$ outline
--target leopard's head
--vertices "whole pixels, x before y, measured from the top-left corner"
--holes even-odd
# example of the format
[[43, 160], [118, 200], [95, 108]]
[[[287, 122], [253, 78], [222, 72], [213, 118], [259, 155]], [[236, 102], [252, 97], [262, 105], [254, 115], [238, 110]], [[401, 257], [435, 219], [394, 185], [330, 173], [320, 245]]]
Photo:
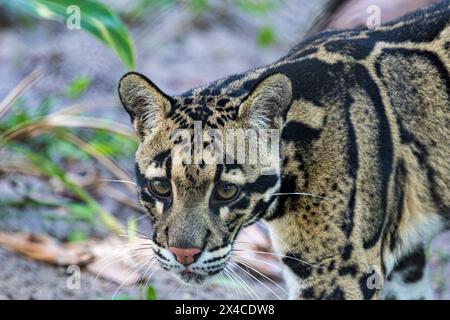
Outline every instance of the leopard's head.
[[[140, 199], [153, 221], [154, 229], [152, 248], [161, 266], [177, 275], [187, 283], [201, 283], [224, 268], [231, 255], [234, 240], [241, 229], [275, 210], [280, 184], [280, 168], [278, 150], [278, 141], [284, 115], [291, 102], [292, 89], [290, 80], [284, 74], [273, 74], [258, 80], [244, 81], [238, 77], [221, 80], [203, 88], [195, 89], [182, 95], [172, 97], [165, 94], [148, 79], [137, 73], [128, 73], [120, 79], [119, 92], [121, 102], [130, 116], [140, 142], [136, 155], [136, 172]], [[259, 146], [255, 150], [255, 140]], [[264, 143], [268, 150], [264, 150]]]

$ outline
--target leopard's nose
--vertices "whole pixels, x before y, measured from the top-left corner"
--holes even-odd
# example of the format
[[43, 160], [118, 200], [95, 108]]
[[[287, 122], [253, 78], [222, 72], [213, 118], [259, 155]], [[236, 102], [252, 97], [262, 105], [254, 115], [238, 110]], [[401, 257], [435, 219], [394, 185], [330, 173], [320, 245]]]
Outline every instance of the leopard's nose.
[[169, 247], [169, 249], [175, 256], [177, 261], [183, 264], [183, 265], [187, 265], [192, 264], [195, 260], [195, 256], [201, 252], [201, 249], [197, 248], [185, 248]]

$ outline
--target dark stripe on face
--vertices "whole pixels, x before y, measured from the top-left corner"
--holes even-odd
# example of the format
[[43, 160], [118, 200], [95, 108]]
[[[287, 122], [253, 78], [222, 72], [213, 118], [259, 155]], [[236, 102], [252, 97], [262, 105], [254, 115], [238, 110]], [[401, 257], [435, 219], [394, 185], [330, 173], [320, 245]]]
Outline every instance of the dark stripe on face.
[[224, 255], [212, 258], [207, 260], [202, 263], [206, 264], [213, 263], [224, 259], [227, 258], [230, 253], [228, 252], [224, 254]]
[[244, 215], [242, 214], [235, 214], [235, 215], [231, 221], [227, 222], [226, 226], [230, 233], [231, 233], [240, 225], [239, 221], [242, 220], [242, 219]]
[[166, 174], [166, 178], [170, 180], [171, 178], [172, 161], [171, 154], [171, 150], [167, 150], [158, 154], [153, 158], [152, 163], [161, 168], [165, 166]]
[[139, 168], [137, 162], [135, 165], [135, 171], [137, 180], [137, 184], [139, 188], [139, 195], [142, 201], [147, 202], [153, 205], [155, 205], [155, 199], [148, 194], [145, 190], [147, 186], [148, 181], [144, 175], [141, 172]]
[[230, 211], [237, 210], [241, 210], [249, 208], [250, 202], [249, 198], [244, 195], [245, 196], [241, 199], [229, 205], [228, 207]]
[[[141, 200], [146, 203], [150, 203], [152, 205], [150, 206], [155, 206], [157, 202], [158, 201], [162, 203], [163, 205], [163, 211], [166, 212], [169, 208], [171, 204], [171, 200], [169, 199], [162, 199], [157, 200], [147, 192], [147, 188], [149, 180], [142, 174], [138, 166], [138, 164], [135, 164], [135, 171], [137, 179], [137, 184], [139, 188], [139, 195]], [[166, 166], [167, 164], [166, 170], [170, 172], [171, 164], [170, 157], [166, 158], [167, 162]], [[148, 205], [144, 206], [149, 210], [153, 209], [148, 206]]]
[[273, 195], [266, 203], [263, 199], [260, 199], [253, 209], [252, 214], [250, 218], [244, 225], [245, 227], [250, 225], [256, 222], [262, 218], [266, 213], [268, 209], [277, 198], [278, 197]]
[[228, 241], [224, 241], [222, 245], [214, 247], [208, 250], [211, 252], [213, 252], [224, 248], [228, 246], [229, 245]]
[[169, 149], [158, 154], [153, 158], [153, 162], [158, 166], [160, 167], [163, 166], [164, 162], [170, 157], [171, 153], [171, 152]]
[[[233, 233], [232, 237], [232, 241], [234, 241], [242, 228], [250, 225], [262, 218], [266, 212], [266, 211], [270, 206], [277, 198], [277, 196], [272, 196], [267, 203], [262, 199], [256, 204], [252, 211], [251, 217], [244, 223], [238, 224], [240, 223], [235, 223], [234, 225], [229, 228], [231, 228], [230, 233]], [[239, 218], [243, 217], [243, 215], [239, 215], [233, 219], [233, 222], [237, 221]], [[235, 232], [233, 231], [236, 230]]]
[[277, 184], [279, 177], [275, 174], [273, 175], [262, 175], [257, 178], [254, 182], [246, 184], [242, 187], [242, 191], [246, 193], [248, 195], [255, 193], [263, 194], [264, 193], [269, 189], [273, 187]]
[[250, 204], [250, 200], [247, 196], [246, 194], [242, 194], [238, 199], [232, 202], [215, 201], [210, 198], [209, 202], [209, 206], [212, 212], [216, 215], [220, 214], [220, 209], [223, 208], [228, 208], [231, 213], [235, 210], [243, 210], [248, 208]]
[[153, 231], [152, 240], [157, 246], [162, 247], [162, 245], [157, 239], [158, 232], [156, 229]]
[[217, 164], [216, 169], [214, 180], [215, 183], [217, 183], [221, 181], [221, 176], [224, 169], [224, 165], [220, 164]]
[[227, 223], [227, 226], [230, 232], [233, 232], [239, 224], [241, 223], [240, 228], [248, 226], [254, 223], [262, 218], [271, 204], [275, 201], [277, 197], [276, 196], [272, 196], [267, 202], [262, 199], [260, 199], [252, 210], [252, 212], [245, 223], [243, 223], [242, 224], [240, 220], [245, 216], [241, 214], [236, 214], [236, 215], [231, 221]]
[[154, 249], [154, 253], [161, 259], [165, 261], [170, 262], [170, 260], [163, 256], [160, 252], [161, 251], [155, 250]]
[[262, 199], [260, 199], [253, 209], [252, 212], [252, 216], [257, 218], [261, 217], [265, 214], [267, 210], [271, 205], [271, 204], [278, 198], [274, 195], [273, 194], [267, 202]]
[[[292, 202], [292, 196], [286, 195], [282, 195], [278, 196], [279, 200], [275, 210], [271, 215], [264, 217], [266, 221], [270, 221], [282, 217], [286, 213], [287, 209], [286, 207]], [[293, 176], [289, 175], [282, 178], [281, 186], [280, 189], [280, 193], [291, 193], [295, 192], [296, 186], [296, 182], [297, 176]]]
[[[258, 177], [256, 181], [248, 184], [243, 187], [242, 190], [244, 194], [244, 198], [237, 203], [229, 206], [230, 211], [237, 209], [243, 209], [247, 208], [250, 204], [249, 196], [253, 193], [258, 193], [262, 194], [272, 187], [275, 186], [278, 181], [278, 175], [264, 175], [259, 177]], [[251, 214], [244, 226], [247, 226], [253, 223], [262, 218], [268, 208], [275, 200], [277, 196], [271, 196], [268, 202], [265, 202], [262, 198], [258, 201], [253, 209]], [[242, 216], [240, 215], [231, 220], [233, 221], [228, 224], [231, 232], [236, 228], [238, 223], [235, 224], [235, 221]]]

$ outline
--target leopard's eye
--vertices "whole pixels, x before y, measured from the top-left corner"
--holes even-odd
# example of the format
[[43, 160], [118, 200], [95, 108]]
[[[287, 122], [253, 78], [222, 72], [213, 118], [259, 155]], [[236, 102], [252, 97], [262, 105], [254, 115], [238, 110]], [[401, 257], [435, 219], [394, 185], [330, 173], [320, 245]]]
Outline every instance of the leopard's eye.
[[230, 183], [222, 183], [218, 185], [217, 184], [214, 195], [215, 199], [219, 201], [229, 201], [234, 199], [237, 195], [239, 191], [239, 187], [235, 185]]
[[169, 181], [161, 179], [154, 179], [149, 182], [149, 186], [148, 188], [150, 192], [157, 196], [162, 197], [166, 197], [170, 196], [171, 192], [171, 186], [169, 182]]

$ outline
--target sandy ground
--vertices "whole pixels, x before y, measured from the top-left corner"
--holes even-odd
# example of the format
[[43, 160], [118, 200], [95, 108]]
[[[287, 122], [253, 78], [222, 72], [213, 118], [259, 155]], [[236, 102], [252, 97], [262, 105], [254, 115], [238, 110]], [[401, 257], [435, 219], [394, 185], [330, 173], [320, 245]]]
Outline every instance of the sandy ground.
[[[238, 11], [216, 1], [217, 10], [202, 17], [193, 18], [188, 10], [170, 10], [153, 13], [145, 22], [131, 27], [138, 57], [137, 70], [145, 74], [163, 90], [170, 94], [182, 92], [190, 88], [215, 79], [274, 61], [287, 52], [292, 45], [299, 41], [324, 1], [288, 0], [284, 6], [267, 16], [252, 15]], [[6, 95], [12, 87], [38, 66], [44, 71], [44, 77], [29, 90], [24, 97], [30, 105], [37, 104], [40, 98], [58, 90], [80, 74], [92, 78], [92, 86], [81, 98], [80, 104], [92, 106], [93, 112], [128, 124], [128, 117], [119, 105], [116, 89], [118, 79], [126, 70], [111, 51], [82, 31], [68, 30], [62, 25], [44, 22], [28, 27], [13, 25], [0, 30], [0, 98]], [[0, 299], [111, 299], [117, 290], [116, 298], [140, 298], [140, 286], [119, 288], [119, 284], [111, 283], [82, 270], [81, 289], [71, 290], [67, 288], [67, 270], [31, 261], [0, 247]], [[156, 289], [159, 299], [200, 299], [252, 298], [252, 292], [235, 284], [219, 282], [206, 290], [183, 287], [167, 273], [161, 272], [152, 277], [151, 283]], [[62, 222], [47, 221], [41, 211], [10, 212], [0, 208], [0, 229], [15, 230], [30, 230], [48, 233], [55, 237], [63, 239], [67, 234], [67, 226]], [[450, 299], [450, 234], [447, 233], [434, 241], [430, 254], [430, 263], [436, 298]], [[259, 27], [268, 24], [273, 25], [278, 38], [273, 46], [263, 49], [256, 44], [256, 33]], [[250, 288], [261, 298], [276, 298], [267, 288], [260, 284], [247, 281]], [[120, 216], [128, 215], [125, 208], [112, 204], [107, 205]], [[264, 282], [266, 286], [283, 297], [282, 290], [270, 283]], [[72, 102], [58, 97], [57, 101], [62, 107]], [[122, 166], [132, 172], [132, 159]], [[10, 187], [0, 184], [2, 192]], [[101, 236], [101, 231], [93, 230], [94, 235]], [[116, 6], [123, 5], [118, 1], [112, 1]]]

